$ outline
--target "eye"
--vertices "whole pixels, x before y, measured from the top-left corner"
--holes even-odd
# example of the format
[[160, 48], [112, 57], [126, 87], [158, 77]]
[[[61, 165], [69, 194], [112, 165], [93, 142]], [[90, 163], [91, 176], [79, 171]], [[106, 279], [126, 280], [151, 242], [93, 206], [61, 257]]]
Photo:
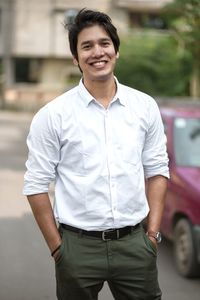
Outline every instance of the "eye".
[[82, 47], [83, 50], [87, 50], [91, 48], [91, 45], [89, 44], [84, 44]]
[[102, 41], [102, 46], [106, 47], [110, 45], [110, 42], [108, 41], [104, 41], [103, 43]]

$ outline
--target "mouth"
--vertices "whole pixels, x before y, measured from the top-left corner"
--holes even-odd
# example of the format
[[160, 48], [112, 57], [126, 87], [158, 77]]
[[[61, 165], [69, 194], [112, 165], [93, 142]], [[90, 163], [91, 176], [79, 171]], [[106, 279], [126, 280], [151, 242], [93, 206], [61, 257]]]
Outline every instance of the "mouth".
[[95, 61], [90, 63], [90, 65], [96, 68], [101, 68], [105, 66], [107, 62], [108, 61], [103, 60], [101, 61]]

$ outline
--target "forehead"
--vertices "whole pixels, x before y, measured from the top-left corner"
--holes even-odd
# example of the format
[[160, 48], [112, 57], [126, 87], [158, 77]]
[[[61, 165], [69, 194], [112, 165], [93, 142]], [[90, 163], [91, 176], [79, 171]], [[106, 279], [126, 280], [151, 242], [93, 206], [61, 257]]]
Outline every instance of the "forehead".
[[94, 25], [92, 26], [84, 28], [79, 34], [78, 37], [78, 45], [79, 45], [87, 41], [89, 42], [90, 41], [92, 42], [101, 39], [107, 39], [111, 40], [110, 36], [109, 35], [105, 30], [103, 26], [98, 25]]

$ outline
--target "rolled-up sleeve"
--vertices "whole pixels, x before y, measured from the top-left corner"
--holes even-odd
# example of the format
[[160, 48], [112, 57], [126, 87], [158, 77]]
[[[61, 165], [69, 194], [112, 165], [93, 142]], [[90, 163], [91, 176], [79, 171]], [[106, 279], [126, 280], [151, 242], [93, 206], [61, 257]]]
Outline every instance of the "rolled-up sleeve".
[[169, 178], [168, 157], [166, 148], [166, 142], [167, 142], [161, 117], [159, 109], [155, 101], [152, 101], [149, 107], [149, 115], [148, 113], [149, 120], [149, 124], [146, 136], [145, 144], [143, 150], [142, 156], [145, 178], [153, 177], [157, 175], [161, 175], [165, 177]]
[[29, 195], [43, 193], [48, 191], [50, 183], [55, 180], [56, 170], [60, 157], [59, 136], [57, 132], [57, 126], [54, 118], [52, 118], [47, 106], [45, 107], [37, 113], [33, 119], [27, 139], [27, 144], [29, 152], [27, 161], [26, 162], [26, 166], [27, 170], [24, 177], [24, 182], [23, 195]]

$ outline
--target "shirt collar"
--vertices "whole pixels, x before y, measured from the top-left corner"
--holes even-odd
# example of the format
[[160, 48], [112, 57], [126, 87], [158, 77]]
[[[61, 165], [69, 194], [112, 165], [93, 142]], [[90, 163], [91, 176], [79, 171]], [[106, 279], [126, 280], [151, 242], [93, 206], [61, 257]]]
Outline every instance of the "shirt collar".
[[126, 104], [125, 95], [123, 95], [122, 88], [122, 86], [119, 82], [116, 77], [114, 77], [115, 79], [116, 84], [117, 88], [117, 90], [116, 94], [114, 98], [114, 101], [118, 100], [119, 101], [121, 105], [126, 106]]
[[84, 101], [86, 106], [88, 106], [90, 102], [91, 102], [96, 99], [93, 98], [93, 97], [88, 91], [85, 87], [83, 83], [83, 79], [82, 77], [79, 83], [78, 88], [80, 96]]
[[[87, 106], [93, 101], [95, 101], [94, 97], [91, 95], [85, 87], [83, 83], [83, 78], [82, 78], [79, 83], [78, 88], [79, 89], [79, 93], [81, 97], [84, 101], [86, 106]], [[112, 102], [112, 103], [118, 100], [121, 105], [125, 106], [126, 104], [126, 102], [122, 93], [122, 89], [121, 85], [118, 81], [116, 77], [115, 76], [115, 81], [117, 86], [117, 90], [116, 94], [113, 99]]]

